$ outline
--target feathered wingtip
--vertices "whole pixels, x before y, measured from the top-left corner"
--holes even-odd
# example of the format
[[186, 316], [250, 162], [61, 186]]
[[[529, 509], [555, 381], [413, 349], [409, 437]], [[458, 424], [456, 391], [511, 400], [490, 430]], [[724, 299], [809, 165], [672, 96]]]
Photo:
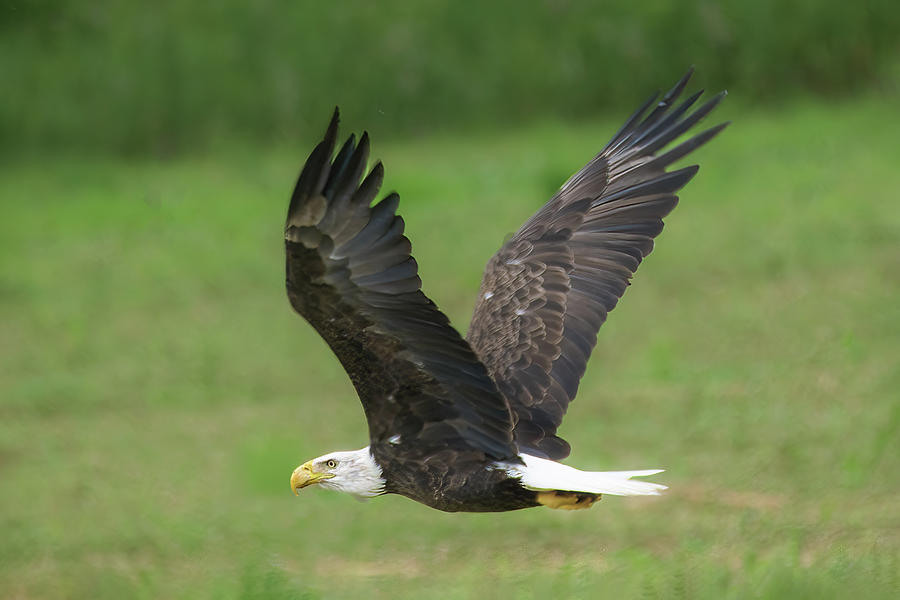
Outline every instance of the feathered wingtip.
[[[606, 146], [605, 151], [613, 151], [625, 146], [641, 146], [644, 153], [648, 154], [655, 152], [688, 130], [715, 108], [727, 95], [726, 91], [719, 92], [692, 113], [681, 119], [704, 93], [702, 89], [691, 95], [676, 107], [675, 103], [684, 91], [694, 72], [692, 65], [673, 87], [657, 101], [660, 92], [654, 93], [634, 112]], [[715, 127], [715, 132], [708, 131], [701, 134], [703, 138], [693, 145], [692, 150], [710, 139], [729, 123], [724, 123]], [[655, 108], [649, 110], [656, 103]]]
[[[644, 103], [639, 106], [614, 135], [609, 144], [611, 146], [618, 140], [622, 139], [624, 134], [630, 131], [636, 124], [640, 122], [645, 112], [657, 101], [660, 91], [658, 90], [650, 95]], [[680, 96], [695, 71], [695, 67], [692, 64], [687, 71], [673, 87], [658, 103], [654, 113], [658, 113], [666, 110], [673, 100]], [[702, 91], [695, 95], [694, 100], [702, 93]]]
[[[694, 110], [689, 112], [705, 91], [700, 90], [678, 102], [694, 72], [693, 65], [661, 99], [658, 91], [650, 96], [627, 120], [600, 152], [586, 165], [562, 185], [561, 190], [575, 197], [590, 195], [587, 189], [591, 187], [599, 174], [605, 177], [605, 165], [610, 162], [620, 162], [627, 165], [629, 160], [646, 157], [654, 157], [647, 165], [651, 169], [663, 170], [674, 162], [705, 144], [728, 126], [729, 122], [722, 123], [693, 136], [670, 150], [664, 150], [668, 145], [690, 130], [716, 107], [726, 95], [725, 91], [718, 93]], [[692, 174], [684, 172], [681, 182], [670, 191], [676, 191], [691, 178]]]
[[292, 194], [285, 226], [286, 232], [292, 224], [297, 225], [297, 215], [306, 210], [305, 206], [310, 198], [316, 196], [323, 188], [330, 172], [331, 158], [335, 148], [340, 118], [339, 107], [335, 106], [332, 116], [323, 138], [312, 151], [302, 169]]

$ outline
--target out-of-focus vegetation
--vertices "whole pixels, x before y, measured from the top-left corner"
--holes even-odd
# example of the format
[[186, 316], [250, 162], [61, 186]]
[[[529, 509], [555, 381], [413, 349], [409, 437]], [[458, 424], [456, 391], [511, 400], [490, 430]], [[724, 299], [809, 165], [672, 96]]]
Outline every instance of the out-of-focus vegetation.
[[[828, 106], [803, 101], [779, 111], [747, 112], [725, 103], [716, 117], [736, 123], [694, 158], [703, 165], [621, 304], [606, 323], [582, 386], [561, 431], [575, 448], [569, 463], [590, 469], [665, 467], [670, 491], [660, 498], [606, 498], [589, 512], [533, 510], [502, 514], [443, 514], [393, 495], [362, 504], [340, 494], [310, 488], [293, 497], [287, 479], [297, 463], [330, 450], [366, 444], [364, 415], [342, 369], [315, 332], [289, 309], [283, 288], [282, 221], [300, 152], [249, 149], [172, 161], [79, 158], [21, 162], [0, 176], [0, 598], [374, 598], [507, 598], [894, 599], [900, 580], [900, 436], [900, 302], [900, 178], [895, 106], [874, 97]], [[386, 187], [397, 189], [427, 291], [460, 327], [470, 314], [484, 261], [569, 173], [589, 159], [622, 121], [618, 118], [572, 126], [544, 124], [515, 131], [373, 144], [387, 168]]]
[[900, 49], [900, 12], [896, 0], [724, 0], [643, 0], [504, 2], [469, 3], [452, 0], [357, 2], [220, 0], [216, 2], [87, 2], [72, 0], [4, 0], [0, 5], [0, 150], [11, 153], [52, 148], [170, 154], [227, 137], [268, 143], [291, 140], [320, 122], [338, 102], [351, 122], [365, 123], [377, 136], [519, 122], [534, 117], [590, 117], [612, 108], [631, 110], [636, 94], [674, 81], [691, 63], [699, 65], [698, 82], [735, 91], [743, 103], [772, 102], [801, 91], [831, 98], [890, 81]]

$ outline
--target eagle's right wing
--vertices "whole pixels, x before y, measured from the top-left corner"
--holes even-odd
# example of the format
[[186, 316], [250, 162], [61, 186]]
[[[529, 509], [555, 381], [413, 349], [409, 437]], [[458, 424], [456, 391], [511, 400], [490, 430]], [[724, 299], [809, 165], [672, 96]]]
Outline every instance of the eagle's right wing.
[[352, 135], [333, 159], [339, 114], [336, 109], [325, 136], [307, 160], [293, 193], [285, 228], [287, 292], [292, 306], [317, 330], [338, 357], [360, 396], [369, 424], [370, 439], [375, 444], [401, 440], [400, 450], [411, 443], [420, 451], [439, 449], [480, 451], [496, 459], [515, 457], [510, 410], [477, 356], [430, 299], [420, 291], [421, 284], [401, 217], [395, 214], [399, 197], [392, 193], [371, 207], [383, 179], [383, 168], [378, 162], [360, 184], [368, 156], [368, 137], [364, 133], [357, 146]]
[[648, 112], [656, 100], [654, 95], [629, 120], [598, 155], [564, 184], [558, 193], [520, 228], [487, 264], [467, 339], [486, 365], [517, 418], [514, 435], [521, 451], [558, 460], [568, 455], [570, 446], [555, 434], [569, 404], [575, 395], [600, 327], [623, 294], [642, 259], [652, 251], [654, 239], [663, 228], [663, 218], [677, 205], [676, 193], [697, 171], [696, 165], [667, 173], [666, 167], [708, 141], [726, 125], [719, 125], [699, 134], [663, 154], [657, 153], [691, 128], [717, 105], [725, 93], [718, 95], [689, 115], [688, 111], [701, 94], [695, 94], [675, 108], [674, 103], [690, 78], [690, 72]]

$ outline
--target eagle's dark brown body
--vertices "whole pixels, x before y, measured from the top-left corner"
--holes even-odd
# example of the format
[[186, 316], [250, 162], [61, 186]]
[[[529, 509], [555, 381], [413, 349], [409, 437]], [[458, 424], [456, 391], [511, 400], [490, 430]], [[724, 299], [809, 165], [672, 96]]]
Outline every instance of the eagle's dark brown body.
[[[511, 479], [503, 469], [490, 467], [492, 462], [480, 452], [445, 450], [431, 454], [427, 454], [417, 450], [408, 453], [390, 443], [371, 445], [372, 454], [383, 470], [383, 475], [387, 483], [385, 492], [400, 494], [439, 510], [447, 512], [502, 512], [537, 506], [536, 492], [524, 488], [517, 479]], [[520, 462], [514, 456], [510, 460]]]

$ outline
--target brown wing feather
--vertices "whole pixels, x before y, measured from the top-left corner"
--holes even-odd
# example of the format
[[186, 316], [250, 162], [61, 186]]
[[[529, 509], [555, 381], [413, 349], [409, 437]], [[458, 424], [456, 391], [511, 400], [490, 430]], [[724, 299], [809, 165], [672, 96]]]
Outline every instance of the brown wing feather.
[[420, 290], [421, 284], [401, 217], [395, 214], [399, 197], [393, 193], [371, 207], [384, 175], [379, 162], [360, 184], [368, 154], [368, 137], [364, 133], [357, 146], [352, 135], [332, 161], [337, 132], [338, 114], [336, 110], [323, 141], [313, 151], [302, 171], [293, 194], [285, 227], [287, 293], [293, 308], [310, 322], [338, 356], [360, 396], [368, 421], [371, 441], [383, 444], [397, 434], [403, 441], [397, 449], [414, 449], [418, 454], [431, 449], [476, 450], [499, 460], [515, 456], [511, 415], [507, 404], [476, 355], [435, 305]]
[[564, 184], [558, 193], [520, 228], [487, 264], [467, 338], [509, 402], [517, 420], [514, 435], [520, 450], [559, 460], [569, 454], [569, 445], [555, 434], [570, 401], [574, 398], [600, 327], [623, 294], [642, 259], [652, 251], [654, 239], [663, 228], [663, 219], [679, 201], [675, 193], [695, 175], [697, 166], [666, 173], [665, 168], [712, 138], [727, 124], [718, 125], [686, 141], [661, 156], [656, 153], [692, 127], [722, 100], [722, 93], [688, 115], [700, 92], [674, 107], [691, 74], [691, 70], [653, 107], [655, 96], [638, 109], [600, 153]]

